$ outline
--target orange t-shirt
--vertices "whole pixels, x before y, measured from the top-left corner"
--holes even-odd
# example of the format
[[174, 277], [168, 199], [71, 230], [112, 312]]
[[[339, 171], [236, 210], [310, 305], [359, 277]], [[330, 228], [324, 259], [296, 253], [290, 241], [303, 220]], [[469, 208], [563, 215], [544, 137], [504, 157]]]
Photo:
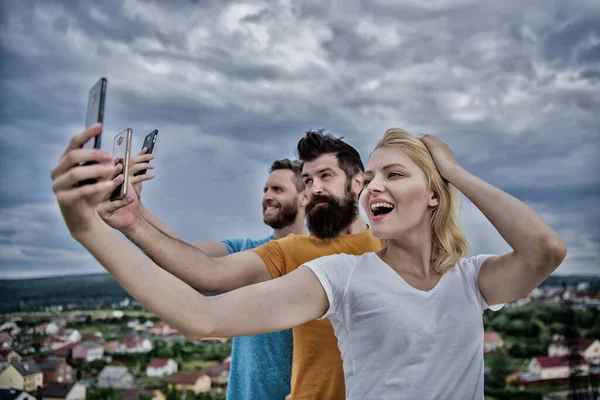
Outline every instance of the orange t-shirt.
[[[316, 399], [323, 400], [335, 400], [344, 399], [346, 395], [342, 359], [331, 321], [325, 320], [314, 320], [293, 328], [293, 358], [291, 392], [285, 399], [292, 400]], [[270, 242], [251, 250], [260, 256], [269, 270], [273, 279], [293, 271], [306, 262], [325, 256], [342, 253], [356, 255], [377, 251], [382, 248], [382, 242], [372, 235], [371, 228], [357, 234], [344, 234], [325, 242], [312, 236], [289, 235], [281, 239]]]

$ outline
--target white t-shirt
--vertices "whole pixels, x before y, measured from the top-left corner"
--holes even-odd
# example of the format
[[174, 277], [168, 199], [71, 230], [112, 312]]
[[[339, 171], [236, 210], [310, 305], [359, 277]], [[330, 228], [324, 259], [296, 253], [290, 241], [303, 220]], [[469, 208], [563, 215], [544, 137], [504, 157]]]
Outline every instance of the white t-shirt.
[[[315, 273], [327, 294], [330, 306], [323, 316], [332, 322], [343, 361], [347, 400], [378, 399], [452, 399], [463, 400], [484, 398], [484, 364], [483, 353], [484, 331], [482, 313], [488, 307], [479, 290], [477, 280], [479, 269], [488, 255], [481, 255], [462, 259], [444, 275], [431, 291], [423, 291], [412, 287], [373, 252], [358, 256], [339, 254], [323, 257], [303, 264]], [[492, 307], [499, 310], [503, 305]]]

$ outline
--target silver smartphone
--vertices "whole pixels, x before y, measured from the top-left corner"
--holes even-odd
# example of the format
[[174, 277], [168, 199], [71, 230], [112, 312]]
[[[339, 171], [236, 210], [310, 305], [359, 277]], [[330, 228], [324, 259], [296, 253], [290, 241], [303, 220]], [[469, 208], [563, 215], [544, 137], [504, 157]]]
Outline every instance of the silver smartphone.
[[127, 192], [129, 176], [129, 170], [132, 136], [132, 128], [128, 128], [123, 131], [114, 137], [113, 146], [113, 157], [118, 158], [123, 167], [122, 174], [123, 172], [124, 179], [123, 183], [116, 188], [111, 195], [111, 200], [119, 200], [124, 198], [127, 196]]

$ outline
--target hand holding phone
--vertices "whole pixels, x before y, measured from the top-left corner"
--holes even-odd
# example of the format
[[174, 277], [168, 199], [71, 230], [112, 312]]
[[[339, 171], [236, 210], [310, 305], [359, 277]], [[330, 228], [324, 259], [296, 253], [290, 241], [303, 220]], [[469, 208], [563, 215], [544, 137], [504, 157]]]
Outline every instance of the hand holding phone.
[[[148, 148], [145, 154], [152, 154], [157, 138], [158, 134], [158, 130], [156, 128], [155, 130], [148, 134], [145, 138], [142, 147], [142, 151], [144, 148]], [[147, 170], [145, 169], [135, 173], [134, 176], [137, 176], [146, 174]]]
[[110, 200], [117, 200], [124, 199], [127, 195], [127, 190], [129, 182], [129, 171], [131, 147], [132, 135], [132, 128], [128, 128], [116, 135], [113, 142], [113, 157], [118, 158], [119, 162], [123, 165], [122, 173], [124, 177], [123, 183], [116, 188], [111, 195]]

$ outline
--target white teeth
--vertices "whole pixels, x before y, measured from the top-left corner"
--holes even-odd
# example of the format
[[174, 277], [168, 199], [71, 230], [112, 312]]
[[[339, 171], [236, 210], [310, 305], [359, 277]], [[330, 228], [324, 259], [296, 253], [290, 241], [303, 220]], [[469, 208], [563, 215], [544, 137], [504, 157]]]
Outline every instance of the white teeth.
[[389, 208], [393, 208], [394, 207], [392, 204], [388, 203], [375, 203], [371, 205], [371, 209], [374, 210], [378, 208], [385, 207]]

